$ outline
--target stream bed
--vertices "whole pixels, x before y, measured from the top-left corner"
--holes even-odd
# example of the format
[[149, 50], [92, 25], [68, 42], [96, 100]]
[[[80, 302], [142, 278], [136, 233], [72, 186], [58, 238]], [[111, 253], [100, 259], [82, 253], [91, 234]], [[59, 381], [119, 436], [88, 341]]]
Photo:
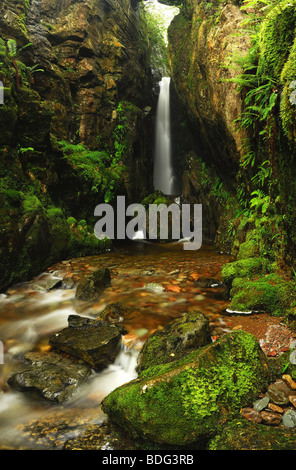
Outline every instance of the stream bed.
[[[271, 317], [265, 313], [250, 315], [229, 315], [226, 310], [229, 303], [224, 287], [221, 282], [221, 266], [232, 259], [229, 255], [219, 254], [211, 244], [204, 244], [200, 251], [185, 251], [181, 242], [161, 245], [138, 241], [101, 255], [62, 261], [28, 282], [13, 286], [0, 295], [0, 339], [4, 348], [4, 357], [0, 369], [0, 449], [112, 449], [114, 445], [109, 429], [104, 429], [106, 418], [100, 407], [101, 400], [115, 388], [137, 377], [135, 370], [138, 352], [149, 335], [188, 311], [197, 310], [205, 314], [209, 319], [213, 342], [229, 331], [240, 328], [254, 334], [259, 341], [264, 341], [269, 327], [281, 324], [281, 317]], [[34, 399], [27, 394], [11, 390], [6, 381], [11, 375], [24, 369], [22, 358], [25, 353], [30, 351], [45, 352], [51, 349], [48, 342], [50, 336], [66, 327], [68, 316], [74, 314], [96, 319], [108, 304], [120, 303], [129, 308], [127, 314], [120, 321], [127, 331], [122, 340], [122, 347], [114, 363], [99, 372], [93, 372], [64, 405], [54, 405], [45, 401]], [[80, 278], [102, 267], [110, 268], [111, 274], [111, 287], [106, 288], [97, 301], [83, 301], [75, 298], [75, 287]], [[55, 288], [48, 289], [48, 281], [60, 281]]]

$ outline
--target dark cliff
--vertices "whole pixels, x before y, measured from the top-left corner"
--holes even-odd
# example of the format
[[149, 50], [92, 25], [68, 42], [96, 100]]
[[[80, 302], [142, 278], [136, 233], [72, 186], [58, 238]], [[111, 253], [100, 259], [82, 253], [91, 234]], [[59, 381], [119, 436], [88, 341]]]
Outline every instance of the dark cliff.
[[142, 10], [136, 0], [81, 1], [73, 0], [25, 0], [13, 1], [3, 0], [0, 7], [0, 44], [1, 80], [4, 87], [4, 104], [0, 106], [1, 226], [1, 288], [16, 280], [26, 278], [64, 255], [95, 252], [101, 248], [93, 235], [93, 211], [97, 204], [111, 200], [118, 193], [126, 195], [129, 201], [141, 200], [151, 190], [152, 160], [152, 127], [151, 108], [153, 104], [148, 38]]

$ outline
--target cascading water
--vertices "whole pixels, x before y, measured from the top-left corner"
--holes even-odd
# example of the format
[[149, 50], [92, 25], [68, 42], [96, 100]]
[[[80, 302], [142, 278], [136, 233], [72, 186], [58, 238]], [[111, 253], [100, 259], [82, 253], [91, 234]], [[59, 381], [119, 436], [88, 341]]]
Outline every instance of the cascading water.
[[160, 92], [158, 102], [156, 120], [156, 135], [155, 144], [154, 167], [154, 189], [162, 191], [165, 195], [176, 195], [176, 179], [173, 168], [172, 159], [171, 127], [170, 104], [170, 84], [171, 80], [170, 77], [163, 77], [160, 83]]

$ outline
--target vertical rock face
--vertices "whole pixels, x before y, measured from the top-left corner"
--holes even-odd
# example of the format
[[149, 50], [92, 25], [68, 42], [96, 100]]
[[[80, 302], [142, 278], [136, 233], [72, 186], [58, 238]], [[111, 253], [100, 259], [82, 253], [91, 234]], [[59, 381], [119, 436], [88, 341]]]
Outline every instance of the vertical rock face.
[[249, 41], [247, 37], [235, 35], [243, 18], [243, 14], [235, 2], [222, 2], [216, 0], [211, 3], [194, 0], [186, 0], [183, 5], [181, 12], [173, 21], [169, 29], [169, 56], [172, 78], [179, 96], [183, 103], [198, 140], [200, 155], [209, 162], [213, 163], [218, 171], [225, 179], [229, 179], [235, 172], [241, 149], [243, 136], [234, 129], [233, 122], [240, 115], [242, 104], [240, 96], [236, 92], [234, 83], [226, 81], [233, 77], [234, 71], [223, 66], [229, 65], [229, 58], [235, 53], [244, 54], [248, 49]]
[[[77, 140], [89, 147], [96, 147], [100, 139], [110, 144], [116, 123], [118, 104], [123, 101], [131, 102], [138, 111], [132, 115], [131, 132], [131, 146], [135, 145], [143, 151], [138, 142], [140, 128], [146, 144], [150, 140], [149, 130], [144, 134], [143, 129], [149, 129], [149, 115], [147, 111], [152, 105], [149, 49], [142, 12], [138, 6], [138, 1], [120, 0], [97, 1], [93, 0], [33, 0], [29, 2], [25, 0], [13, 1], [4, 0], [0, 8], [0, 37], [5, 41], [11, 38], [15, 39], [18, 48], [32, 42], [17, 58], [25, 63], [27, 67], [35, 67], [32, 83], [32, 88], [38, 93], [43, 104], [51, 114], [52, 118], [47, 130], [49, 135], [58, 140]], [[129, 159], [128, 164], [134, 163]]]
[[98, 137], [111, 138], [117, 105], [122, 100], [130, 101], [141, 109], [150, 104], [150, 74], [146, 38], [141, 27], [142, 20], [137, 3], [129, 0], [110, 0], [102, 2], [91, 0], [84, 1], [66, 0], [56, 2], [52, 0], [33, 0], [28, 10], [26, 20], [29, 38], [33, 45], [33, 60], [44, 68], [46, 73], [39, 74], [34, 84], [43, 99], [48, 102], [55, 116], [51, 129], [58, 138], [74, 138], [79, 134], [80, 140], [83, 144], [96, 146]]
[[[71, 216], [83, 221], [93, 216], [94, 207], [104, 200], [107, 189], [104, 185], [91, 195], [92, 179], [85, 184], [83, 170], [65, 160], [56, 143], [60, 140], [85, 146], [76, 147], [108, 152], [107, 169], [112, 163], [112, 158], [116, 157], [114, 173], [119, 166], [123, 166], [118, 193], [126, 195], [131, 202], [141, 201], [150, 191], [152, 183], [152, 124], [151, 109], [153, 105], [150, 55], [143, 14], [137, 0], [1, 0], [0, 5], [0, 80], [4, 86], [4, 104], [0, 104], [0, 199], [2, 203], [0, 211], [0, 268], [2, 276], [0, 290], [13, 282], [31, 276], [58, 259], [74, 254], [69, 250], [72, 238], [66, 219]], [[8, 51], [8, 43], [14, 47], [14, 51]], [[124, 143], [121, 133], [124, 126]], [[117, 128], [117, 141], [114, 133]]]

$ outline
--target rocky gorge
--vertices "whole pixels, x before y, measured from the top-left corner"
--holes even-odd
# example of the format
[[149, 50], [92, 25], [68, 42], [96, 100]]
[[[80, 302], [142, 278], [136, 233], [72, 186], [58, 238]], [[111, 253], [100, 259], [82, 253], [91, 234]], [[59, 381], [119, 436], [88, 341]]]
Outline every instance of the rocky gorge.
[[[294, 450], [296, 445], [295, 288], [295, 165], [295, 79], [294, 70], [296, 1], [274, 1], [134, 0], [61, 0], [4, 0], [0, 8], [0, 80], [3, 85], [4, 102], [0, 105], [0, 194], [1, 198], [0, 269], [0, 339], [4, 346], [0, 400], [3, 417], [1, 449], [164, 450]], [[116, 212], [115, 198], [124, 194], [128, 203], [155, 204], [203, 204], [203, 242], [201, 250], [190, 253], [183, 249], [184, 240], [126, 242], [94, 236], [96, 204], [110, 204]], [[172, 158], [181, 191], [173, 195], [154, 190], [153, 182], [155, 126], [162, 74], [170, 74], [170, 89]], [[158, 32], [164, 27], [156, 12], [174, 6], [175, 10], [165, 45]], [[155, 59], [156, 42], [161, 44], [162, 53]], [[18, 409], [25, 410], [23, 419], [17, 419]]]

